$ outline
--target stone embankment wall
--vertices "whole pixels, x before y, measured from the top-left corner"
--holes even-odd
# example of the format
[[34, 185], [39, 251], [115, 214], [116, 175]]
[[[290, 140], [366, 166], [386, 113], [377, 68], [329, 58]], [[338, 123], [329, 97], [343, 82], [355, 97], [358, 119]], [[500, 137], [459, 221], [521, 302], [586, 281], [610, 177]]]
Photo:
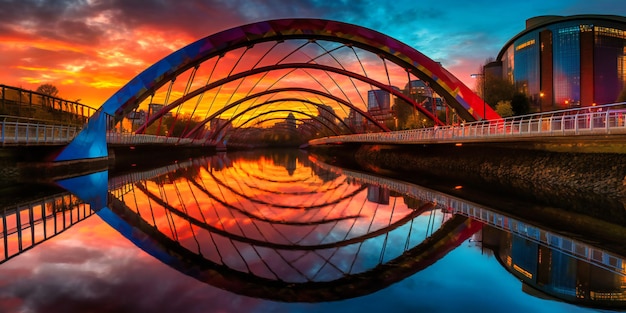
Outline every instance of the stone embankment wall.
[[[502, 192], [545, 204], [570, 208], [574, 211], [599, 216], [603, 216], [605, 220], [626, 221], [626, 158], [625, 154], [599, 153], [566, 153], [516, 148], [507, 148], [485, 145], [466, 145], [461, 146], [447, 145], [426, 145], [393, 146], [365, 145], [352, 150], [353, 160], [360, 167], [369, 171], [405, 178], [410, 181], [417, 181], [411, 178], [429, 177], [431, 181], [445, 180], [458, 183], [471, 188]], [[349, 152], [342, 151], [344, 163], [348, 159]]]
[[516, 190], [526, 190], [530, 192], [545, 192], [551, 194], [559, 193], [575, 195], [581, 193], [593, 193], [598, 195], [626, 197], [626, 156], [618, 154], [564, 153], [518, 149], [494, 148], [482, 146], [472, 146], [454, 147], [448, 146], [436, 147], [388, 148], [377, 146], [364, 146], [355, 153], [355, 160], [360, 164], [367, 164], [394, 171], [405, 172], [425, 172], [435, 175], [482, 181], [499, 185], [504, 185]]

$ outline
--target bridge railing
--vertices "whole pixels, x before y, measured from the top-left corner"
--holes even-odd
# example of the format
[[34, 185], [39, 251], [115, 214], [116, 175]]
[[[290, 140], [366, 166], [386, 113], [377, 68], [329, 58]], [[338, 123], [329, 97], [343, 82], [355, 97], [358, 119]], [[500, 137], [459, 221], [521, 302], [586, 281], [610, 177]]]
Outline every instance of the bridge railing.
[[341, 175], [345, 175], [354, 180], [374, 186], [378, 186], [426, 202], [433, 202], [440, 209], [453, 213], [463, 215], [491, 226], [514, 234], [561, 252], [572, 257], [579, 259], [623, 276], [626, 275], [626, 259], [622, 256], [549, 230], [545, 230], [537, 226], [500, 213], [476, 203], [423, 187], [394, 179], [343, 169], [320, 162], [315, 163], [322, 168]]
[[201, 140], [188, 138], [183, 138], [163, 136], [144, 134], [138, 134], [127, 132], [107, 132], [107, 143], [111, 144], [130, 145], [155, 144], [164, 145], [200, 145], [205, 144], [205, 140]]
[[80, 103], [76, 101], [71, 101], [29, 90], [4, 85], [0, 85], [0, 114], [42, 119], [52, 119], [69, 123], [80, 125], [85, 123], [89, 117], [95, 113], [96, 109]]
[[80, 127], [69, 125], [53, 125], [54, 121], [45, 121], [28, 118], [23, 118], [8, 116], [0, 116], [0, 143], [2, 146], [9, 145], [43, 145], [66, 144], [70, 142], [77, 134], [80, 130]]
[[89, 205], [70, 193], [62, 193], [50, 197], [46, 197], [11, 206], [0, 208], [0, 264], [52, 238], [68, 229], [75, 224], [94, 214]]
[[329, 137], [312, 140], [308, 143], [312, 145], [345, 142], [364, 142], [407, 143], [437, 141], [450, 142], [466, 140], [473, 140], [485, 138], [510, 138], [548, 136], [560, 136], [626, 133], [626, 113], [625, 102], [608, 105], [589, 107], [506, 118], [494, 120], [487, 120], [454, 125], [381, 133], [370, 133]]

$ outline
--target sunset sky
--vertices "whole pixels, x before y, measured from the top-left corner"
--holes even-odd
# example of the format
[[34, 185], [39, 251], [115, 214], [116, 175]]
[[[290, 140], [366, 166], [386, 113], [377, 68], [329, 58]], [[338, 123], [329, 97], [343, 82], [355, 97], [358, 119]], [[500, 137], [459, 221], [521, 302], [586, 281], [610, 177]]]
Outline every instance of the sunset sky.
[[622, 0], [530, 0], [526, 1], [458, 0], [421, 1], [407, 0], [384, 1], [264, 0], [255, 1], [237, 0], [189, 0], [185, 1], [165, 0], [73, 0], [57, 1], [35, 0], [0, 0], [0, 84], [35, 90], [40, 84], [49, 83], [58, 86], [60, 97], [98, 107], [124, 84], [146, 68], [171, 53], [198, 39], [226, 29], [249, 23], [272, 19], [301, 17], [329, 19], [355, 24], [381, 32], [410, 45], [440, 63], [470, 87], [475, 88], [470, 74], [476, 72], [485, 59], [496, 56], [502, 46], [512, 37], [524, 29], [526, 19], [540, 15], [603, 14], [626, 15], [626, 3]]

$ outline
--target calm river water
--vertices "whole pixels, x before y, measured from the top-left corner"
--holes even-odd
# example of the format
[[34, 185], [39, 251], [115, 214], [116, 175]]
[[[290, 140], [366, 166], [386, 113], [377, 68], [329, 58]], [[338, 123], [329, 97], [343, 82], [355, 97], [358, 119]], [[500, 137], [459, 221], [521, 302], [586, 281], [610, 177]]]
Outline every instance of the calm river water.
[[[542, 224], [540, 216], [535, 220], [523, 219], [502, 208], [489, 207], [417, 185], [329, 165], [301, 151], [270, 151], [223, 154], [180, 162], [166, 166], [119, 173], [102, 172], [58, 182], [62, 188], [48, 188], [29, 199], [3, 194], [2, 237], [0, 241], [0, 312], [579, 312], [618, 311], [626, 309], [626, 266], [622, 244], [567, 231]], [[622, 232], [622, 226], [607, 224]]]

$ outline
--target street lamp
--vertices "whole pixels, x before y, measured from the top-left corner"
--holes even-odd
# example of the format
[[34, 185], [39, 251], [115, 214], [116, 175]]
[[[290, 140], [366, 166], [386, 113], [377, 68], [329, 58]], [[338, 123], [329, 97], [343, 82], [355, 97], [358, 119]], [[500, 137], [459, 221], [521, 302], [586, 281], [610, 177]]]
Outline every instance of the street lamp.
[[475, 78], [480, 77], [484, 78], [483, 79], [482, 84], [482, 90], [483, 108], [483, 120], [487, 119], [486, 118], [486, 106], [485, 93], [486, 79], [486, 75], [483, 73], [474, 73], [476, 74], [471, 74], [471, 77]]
[[539, 112], [542, 113], [542, 105], [544, 94], [545, 96], [544, 92], [540, 92], [539, 97], [540, 95], [539, 108]]

